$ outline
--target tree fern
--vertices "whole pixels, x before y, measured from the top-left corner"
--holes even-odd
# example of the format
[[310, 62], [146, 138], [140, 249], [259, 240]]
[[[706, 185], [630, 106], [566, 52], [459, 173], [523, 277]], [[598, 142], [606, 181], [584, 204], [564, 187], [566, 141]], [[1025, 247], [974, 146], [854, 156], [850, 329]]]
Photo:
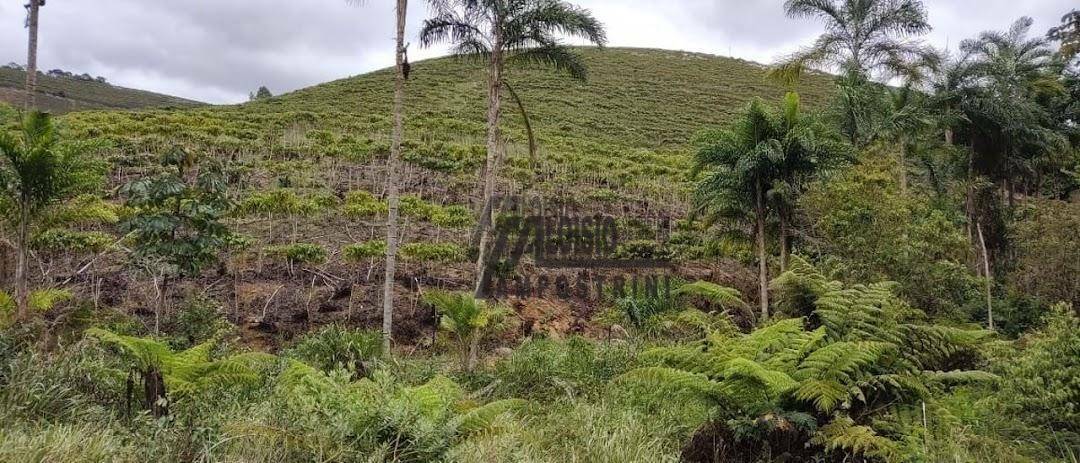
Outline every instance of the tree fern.
[[841, 416], [820, 427], [811, 440], [815, 444], [820, 445], [828, 452], [843, 450], [842, 454], [881, 458], [886, 461], [895, 461], [899, 455], [898, 445], [889, 439], [878, 435], [871, 427], [856, 425], [850, 417]]

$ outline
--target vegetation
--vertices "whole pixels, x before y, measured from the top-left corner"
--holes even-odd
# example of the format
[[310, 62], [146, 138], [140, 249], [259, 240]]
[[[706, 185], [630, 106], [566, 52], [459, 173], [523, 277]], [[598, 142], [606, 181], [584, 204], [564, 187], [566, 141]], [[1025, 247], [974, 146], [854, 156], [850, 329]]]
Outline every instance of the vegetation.
[[[397, 67], [233, 106], [71, 113], [56, 118], [0, 107], [0, 269], [0, 461], [271, 461], [924, 462], [1076, 462], [1080, 452], [1080, 289], [1077, 285], [1080, 179], [1079, 90], [1068, 19], [1044, 38], [1023, 18], [1003, 32], [982, 32], [953, 55], [931, 53], [916, 39], [932, 22], [920, 1], [788, 1], [789, 16], [823, 18], [826, 30], [817, 43], [775, 69], [801, 79], [790, 88], [767, 78], [768, 67], [731, 59], [674, 51], [564, 47], [554, 40], [564, 31], [602, 44], [602, 27], [585, 10], [557, 1], [435, 1], [420, 42], [447, 41], [481, 62], [454, 57], [407, 63], [404, 0], [397, 1]], [[476, 259], [485, 264], [499, 297], [476, 298]], [[494, 258], [488, 263], [476, 233], [487, 220]], [[519, 111], [500, 118], [502, 88]], [[538, 233], [531, 215], [559, 216]], [[512, 57], [538, 65], [511, 67]]]

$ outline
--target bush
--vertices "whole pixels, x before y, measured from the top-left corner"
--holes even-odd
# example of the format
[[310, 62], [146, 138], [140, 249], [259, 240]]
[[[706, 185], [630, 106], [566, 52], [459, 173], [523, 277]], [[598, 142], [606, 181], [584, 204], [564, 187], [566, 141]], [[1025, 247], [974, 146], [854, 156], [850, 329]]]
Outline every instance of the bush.
[[526, 397], [540, 399], [562, 396], [599, 396], [609, 380], [629, 370], [637, 364], [635, 347], [627, 344], [599, 344], [577, 336], [564, 341], [547, 339], [530, 339], [514, 351], [510, 357], [499, 362], [495, 368], [495, 375], [498, 380], [497, 395], [503, 397]]
[[1072, 448], [1080, 448], [1080, 319], [1072, 308], [1065, 304], [1057, 304], [1048, 315], [1047, 327], [1020, 340], [1026, 345], [1017, 357], [1002, 363], [1001, 375], [1005, 380], [1001, 396], [1023, 420], [1033, 424], [1038, 428], [1055, 432]]
[[269, 246], [265, 248], [265, 252], [272, 257], [282, 260], [290, 265], [301, 264], [319, 265], [326, 262], [327, 256], [327, 252], [325, 248], [317, 244], [305, 243], [295, 243], [295, 244], [275, 246]]
[[423, 262], [454, 262], [462, 260], [465, 255], [465, 250], [456, 244], [448, 243], [414, 243], [405, 243], [400, 249], [400, 254], [404, 260]]
[[336, 369], [346, 369], [356, 378], [366, 376], [372, 365], [382, 354], [382, 337], [380, 332], [350, 329], [336, 324], [325, 326], [313, 333], [303, 336], [289, 351], [290, 356], [297, 358], [325, 372], [330, 372]]
[[387, 247], [385, 240], [373, 240], [362, 243], [347, 245], [342, 248], [342, 256], [346, 261], [353, 262], [359, 262], [367, 259], [384, 257], [386, 253]]

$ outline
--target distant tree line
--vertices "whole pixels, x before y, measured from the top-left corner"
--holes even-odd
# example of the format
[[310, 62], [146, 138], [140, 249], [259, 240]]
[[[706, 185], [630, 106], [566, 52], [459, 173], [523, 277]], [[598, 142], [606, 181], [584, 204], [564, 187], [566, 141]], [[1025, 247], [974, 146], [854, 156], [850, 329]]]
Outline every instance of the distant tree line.
[[[77, 80], [90, 82], [90, 81], [107, 84], [108, 82], [106, 78], [102, 76], [93, 76], [88, 73], [79, 74], [61, 69], [54, 69], [44, 73], [44, 74], [50, 77], [59, 78], [68, 78]], [[22, 65], [14, 62], [10, 62], [2, 67], [5, 69], [10, 69], [14, 70], [25, 71], [25, 67]]]

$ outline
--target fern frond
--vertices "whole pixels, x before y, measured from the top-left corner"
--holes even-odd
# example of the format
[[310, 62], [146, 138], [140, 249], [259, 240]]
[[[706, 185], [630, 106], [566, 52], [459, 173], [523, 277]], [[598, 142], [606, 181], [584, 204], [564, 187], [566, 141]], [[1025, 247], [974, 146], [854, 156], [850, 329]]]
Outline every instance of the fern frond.
[[831, 452], [842, 450], [844, 454], [855, 456], [863, 456], [880, 458], [886, 461], [895, 461], [899, 455], [899, 446], [890, 439], [880, 436], [871, 428], [866, 426], [855, 425], [852, 419], [846, 416], [840, 416], [820, 428], [811, 440], [814, 444], [822, 446], [826, 451]]
[[459, 415], [450, 421], [450, 428], [459, 436], [466, 436], [485, 431], [490, 430], [497, 417], [505, 413], [522, 408], [527, 404], [527, 401], [520, 399], [507, 399], [492, 402], [473, 409]]
[[671, 368], [659, 367], [645, 367], [632, 370], [616, 378], [617, 383], [625, 384], [640, 388], [649, 393], [669, 391], [674, 392], [687, 393], [713, 401], [718, 400], [723, 391], [718, 383], [710, 380], [704, 375]]

